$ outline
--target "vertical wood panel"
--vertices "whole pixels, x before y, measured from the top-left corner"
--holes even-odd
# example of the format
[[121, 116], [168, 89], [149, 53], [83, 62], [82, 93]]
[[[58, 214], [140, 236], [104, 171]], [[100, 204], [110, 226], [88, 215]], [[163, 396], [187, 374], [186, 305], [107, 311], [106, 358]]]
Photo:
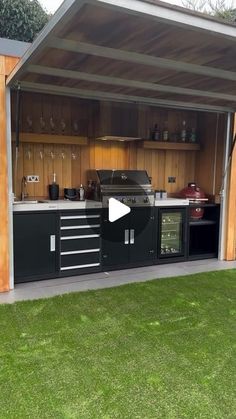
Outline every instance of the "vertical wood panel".
[[[55, 144], [54, 143], [54, 148], [52, 147], [54, 154], [53, 165], [53, 173], [57, 174], [56, 175], [56, 180], [59, 185], [59, 195], [62, 196], [63, 196], [63, 168], [62, 170], [63, 164], [63, 155], [65, 160], [65, 155], [63, 146]], [[50, 177], [50, 181], [52, 180]]]
[[35, 183], [35, 190], [34, 192], [36, 197], [43, 197], [44, 195], [44, 188], [43, 184], [44, 174], [44, 166], [43, 162], [44, 154], [44, 149], [43, 144], [35, 144], [33, 148], [34, 160], [34, 173], [31, 173], [37, 175], [38, 175], [40, 180], [39, 183]]
[[155, 164], [157, 168], [155, 178], [155, 188], [160, 190], [165, 188], [165, 164], [166, 158], [165, 160], [166, 154], [166, 152], [161, 150], [155, 152]]
[[85, 173], [84, 167], [88, 167], [87, 166], [89, 162], [89, 147], [72, 146], [71, 151], [74, 157], [72, 157], [71, 164], [71, 186], [75, 188], [79, 187], [81, 183], [85, 184], [86, 180], [84, 176], [84, 171]]
[[44, 196], [47, 197], [48, 197], [48, 186], [52, 181], [52, 173], [54, 173], [54, 162], [51, 156], [51, 153], [54, 153], [54, 150], [53, 145], [44, 145], [44, 181], [43, 187], [44, 191]]
[[195, 180], [195, 176], [196, 158], [196, 152], [187, 152], [185, 155], [185, 184], [186, 184]]
[[110, 169], [111, 167], [111, 151], [112, 145], [109, 143], [111, 142], [103, 142], [105, 143], [101, 144], [101, 155], [102, 165], [101, 167], [105, 169]]
[[5, 59], [5, 74], [8, 76], [12, 70], [16, 65], [19, 61], [19, 58], [18, 57], [14, 57], [6, 56]]
[[[71, 159], [72, 161], [71, 152], [71, 146], [68, 146], [68, 145], [63, 148], [62, 152], [64, 156], [64, 158], [62, 158], [62, 188], [71, 188], [72, 184], [71, 167]], [[64, 195], [64, 191], [62, 189], [62, 196]]]
[[95, 143], [95, 168], [99, 169], [103, 168], [102, 151], [102, 142], [98, 141], [96, 142]]
[[128, 145], [127, 150], [127, 167], [132, 167], [133, 169], [137, 169], [137, 146], [134, 144], [132, 143]]
[[213, 114], [200, 114], [199, 117], [200, 136], [202, 145], [202, 149], [198, 153], [198, 157], [196, 163], [196, 174], [195, 179], [198, 184], [207, 194], [212, 195], [214, 190], [214, 184], [213, 180], [214, 176], [214, 159], [216, 143], [216, 133], [217, 115]]
[[[34, 148], [32, 144], [30, 143], [24, 143], [23, 148], [23, 159], [24, 175], [25, 173], [27, 174], [25, 176], [29, 175], [33, 175], [37, 173], [34, 173]], [[34, 183], [28, 183], [26, 187], [27, 192], [28, 196], [34, 197], [35, 195], [35, 190]]]
[[80, 170], [80, 176], [77, 181], [78, 185], [81, 183], [84, 185], [88, 184], [87, 183], [87, 172], [90, 168], [94, 168], [94, 163], [92, 165], [92, 161], [94, 162], [94, 146], [92, 141], [91, 144], [91, 151], [89, 146], [84, 147], [80, 147], [81, 160], [80, 161], [80, 167], [77, 168]]

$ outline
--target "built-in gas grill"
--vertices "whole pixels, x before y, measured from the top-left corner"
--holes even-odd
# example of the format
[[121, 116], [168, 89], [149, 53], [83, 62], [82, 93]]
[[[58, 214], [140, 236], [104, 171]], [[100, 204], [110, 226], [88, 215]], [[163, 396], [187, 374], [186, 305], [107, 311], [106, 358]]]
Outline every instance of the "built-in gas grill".
[[154, 206], [154, 191], [147, 173], [145, 170], [96, 170], [89, 173], [90, 179], [91, 179], [97, 182], [98, 199], [102, 201], [103, 207], [107, 207], [110, 198], [114, 198], [131, 207], [145, 207]]

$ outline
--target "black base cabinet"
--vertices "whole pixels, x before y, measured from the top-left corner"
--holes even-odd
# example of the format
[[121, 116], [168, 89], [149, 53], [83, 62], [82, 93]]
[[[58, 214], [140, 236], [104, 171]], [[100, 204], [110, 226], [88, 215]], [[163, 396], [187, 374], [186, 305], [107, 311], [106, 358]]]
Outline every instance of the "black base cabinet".
[[15, 283], [31, 281], [35, 279], [49, 278], [56, 277], [58, 270], [58, 231], [58, 221], [57, 214], [53, 212], [15, 213], [13, 218], [14, 238], [14, 261]]
[[67, 276], [91, 273], [101, 271], [101, 238], [100, 234], [101, 224], [101, 216], [100, 209], [96, 210], [79, 210], [56, 212], [22, 212], [14, 213], [13, 221], [14, 223], [14, 261], [15, 283], [25, 282]]
[[159, 208], [132, 208], [129, 214], [112, 223], [108, 219], [108, 209], [70, 210], [58, 212], [51, 211], [39, 212], [22, 212], [14, 213], [14, 259], [15, 283], [84, 274], [102, 271], [129, 268], [149, 265], [217, 257], [218, 251], [220, 206], [215, 204], [204, 204], [204, 217], [200, 220], [191, 220], [191, 207]]
[[129, 214], [114, 222], [109, 222], [108, 217], [108, 209], [103, 209], [102, 236], [102, 260], [103, 270], [121, 269], [135, 266], [152, 265], [155, 255], [155, 229], [154, 208], [132, 208]]

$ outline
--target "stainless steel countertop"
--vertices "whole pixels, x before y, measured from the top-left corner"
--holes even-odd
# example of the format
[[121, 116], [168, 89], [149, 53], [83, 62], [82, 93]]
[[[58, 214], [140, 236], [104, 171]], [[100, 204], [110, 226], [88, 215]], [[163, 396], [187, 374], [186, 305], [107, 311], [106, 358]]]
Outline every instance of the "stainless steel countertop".
[[[78, 201], [60, 200], [52, 201], [48, 200], [35, 202], [31, 201], [27, 202], [27, 199], [23, 203], [19, 201], [13, 203], [13, 212], [33, 211], [64, 210], [72, 210], [89, 208], [93, 209], [98, 208], [102, 208], [102, 203], [98, 201], [87, 200], [83, 201]], [[168, 198], [164, 199], [155, 200], [155, 207], [168, 207], [185, 206], [189, 206], [189, 199]]]
[[43, 201], [43, 200], [36, 203], [32, 201], [27, 202], [27, 199], [23, 202], [13, 202], [13, 211], [15, 212], [22, 211], [20, 212], [27, 211], [36, 211], [61, 210], [65, 210], [88, 209], [101, 208], [103, 203], [96, 201], [89, 200], [81, 201], [58, 200], [53, 201], [47, 200]]
[[189, 201], [188, 199], [180, 198], [168, 198], [164, 199], [161, 199], [155, 200], [155, 206], [158, 207], [170, 207], [183, 206], [187, 206], [189, 205]]

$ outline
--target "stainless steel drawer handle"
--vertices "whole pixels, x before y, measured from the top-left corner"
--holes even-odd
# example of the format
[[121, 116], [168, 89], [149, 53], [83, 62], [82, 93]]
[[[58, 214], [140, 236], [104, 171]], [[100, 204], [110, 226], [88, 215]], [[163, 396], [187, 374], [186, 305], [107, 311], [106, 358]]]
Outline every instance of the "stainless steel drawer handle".
[[127, 245], [129, 244], [129, 231], [127, 228], [125, 231], [124, 242], [124, 244]]
[[59, 229], [64, 230], [72, 230], [81, 229], [85, 229], [100, 228], [100, 224], [95, 224], [93, 225], [84, 225], [76, 226], [78, 225], [68, 226], [63, 226]]
[[85, 219], [100, 218], [100, 215], [98, 214], [92, 214], [94, 215], [89, 215], [73, 216], [61, 216], [60, 219], [63, 220], [70, 220], [81, 219]]
[[61, 267], [60, 270], [62, 271], [71, 270], [78, 269], [87, 268], [96, 267], [100, 266], [100, 263], [93, 263], [89, 264], [79, 265], [73, 266]]
[[56, 236], [54, 235], [50, 235], [50, 250], [51, 252], [55, 252], [56, 248]]
[[90, 235], [85, 235], [71, 236], [67, 236], [61, 237], [61, 239], [62, 241], [67, 240], [83, 239], [92, 238], [96, 238], [100, 237], [100, 234], [92, 234]]
[[134, 235], [135, 231], [136, 230], [132, 229], [130, 231], [130, 244], [134, 244]]

